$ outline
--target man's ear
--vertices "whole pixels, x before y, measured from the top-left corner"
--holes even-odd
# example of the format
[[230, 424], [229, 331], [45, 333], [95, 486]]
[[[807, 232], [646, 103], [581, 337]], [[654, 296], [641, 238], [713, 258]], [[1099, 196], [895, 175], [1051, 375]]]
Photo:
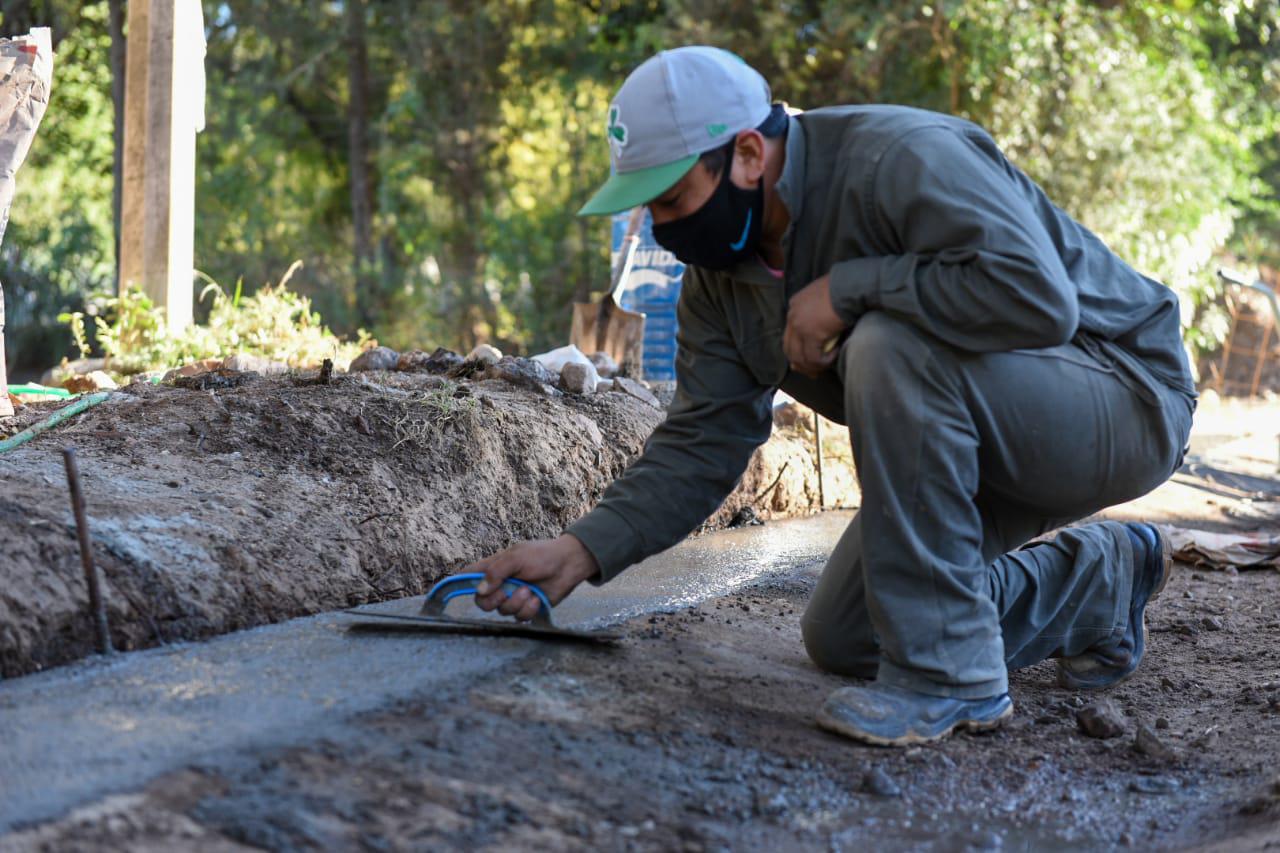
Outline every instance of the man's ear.
[[765, 172], [766, 164], [766, 152], [765, 137], [757, 130], [752, 129], [742, 131], [737, 135], [735, 142], [732, 178], [735, 184], [744, 187], [754, 187]]

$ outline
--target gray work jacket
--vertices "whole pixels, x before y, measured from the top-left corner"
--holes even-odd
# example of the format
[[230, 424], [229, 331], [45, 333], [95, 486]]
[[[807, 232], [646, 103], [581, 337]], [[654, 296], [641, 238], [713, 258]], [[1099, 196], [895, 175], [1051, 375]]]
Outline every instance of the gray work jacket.
[[842, 385], [833, 368], [815, 380], [790, 371], [781, 346], [788, 296], [828, 272], [833, 306], [851, 327], [866, 311], [883, 310], [908, 320], [960, 351], [985, 352], [1056, 346], [1072, 340], [1106, 363], [1140, 396], [1157, 405], [1156, 382], [1195, 397], [1195, 388], [1182, 344], [1177, 295], [1120, 260], [1098, 238], [1051, 203], [1040, 188], [1004, 157], [986, 131], [962, 119], [905, 107], [876, 105], [822, 108], [791, 117], [783, 170], [775, 189], [791, 216], [784, 239], [785, 277], [778, 280], [756, 259], [724, 272], [687, 268], [678, 307], [677, 390], [666, 419], [652, 434], [641, 457], [607, 490], [599, 506], [567, 529], [597, 558], [603, 582], [637, 561], [677, 543], [715, 510], [742, 476], [753, 450], [770, 436], [772, 394], [779, 388], [833, 420], [844, 424]]

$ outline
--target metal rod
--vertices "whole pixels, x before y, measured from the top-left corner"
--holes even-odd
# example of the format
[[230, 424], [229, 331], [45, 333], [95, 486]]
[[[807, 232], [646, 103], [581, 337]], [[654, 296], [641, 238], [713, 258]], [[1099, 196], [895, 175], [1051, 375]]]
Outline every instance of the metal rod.
[[814, 416], [814, 429], [816, 449], [816, 460], [818, 480], [819, 498], [819, 509], [825, 509], [825, 497], [823, 463], [823, 453], [821, 435], [821, 419], [819, 414], [815, 411]]
[[74, 448], [66, 447], [62, 450], [72, 502], [72, 506], [76, 524], [82, 564], [89, 591], [89, 603], [96, 630], [98, 650], [103, 654], [112, 654], [113, 652], [104, 600], [102, 596], [99, 577], [93, 561], [83, 496], [80, 485]]

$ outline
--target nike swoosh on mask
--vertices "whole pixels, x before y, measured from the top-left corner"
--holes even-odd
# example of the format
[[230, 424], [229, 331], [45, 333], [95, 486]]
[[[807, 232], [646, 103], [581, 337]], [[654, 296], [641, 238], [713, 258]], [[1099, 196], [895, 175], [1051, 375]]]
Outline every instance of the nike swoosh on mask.
[[730, 244], [730, 249], [734, 251], [739, 251], [744, 247], [749, 233], [753, 212], [753, 210], [749, 209], [743, 231], [738, 241]]

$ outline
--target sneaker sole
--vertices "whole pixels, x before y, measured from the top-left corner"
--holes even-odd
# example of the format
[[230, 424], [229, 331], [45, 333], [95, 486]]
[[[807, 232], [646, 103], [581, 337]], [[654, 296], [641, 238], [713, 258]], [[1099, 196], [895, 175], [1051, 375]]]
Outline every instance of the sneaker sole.
[[[1148, 525], [1155, 531], [1161, 552], [1161, 573], [1143, 609], [1142, 624], [1143, 647], [1145, 651], [1149, 636], [1146, 621], [1146, 610], [1150, 605], [1164, 590], [1172, 574], [1173, 563], [1171, 542], [1162, 529], [1155, 525]], [[1072, 682], [1069, 676], [1059, 663], [1057, 670], [1057, 686], [1068, 689], [1088, 691], [1100, 691], [1115, 687], [1128, 681], [1137, 672], [1137, 668], [1104, 685], [1093, 686]]]
[[820, 709], [816, 721], [819, 727], [831, 732], [857, 741], [875, 746], [887, 747], [916, 745], [937, 742], [950, 736], [957, 731], [980, 732], [990, 731], [1000, 727], [1014, 712], [1013, 704], [1012, 703], [997, 717], [990, 721], [969, 720], [961, 720], [936, 735], [930, 736], [909, 733], [898, 738], [883, 738], [848, 727], [839, 721], [829, 717]]

